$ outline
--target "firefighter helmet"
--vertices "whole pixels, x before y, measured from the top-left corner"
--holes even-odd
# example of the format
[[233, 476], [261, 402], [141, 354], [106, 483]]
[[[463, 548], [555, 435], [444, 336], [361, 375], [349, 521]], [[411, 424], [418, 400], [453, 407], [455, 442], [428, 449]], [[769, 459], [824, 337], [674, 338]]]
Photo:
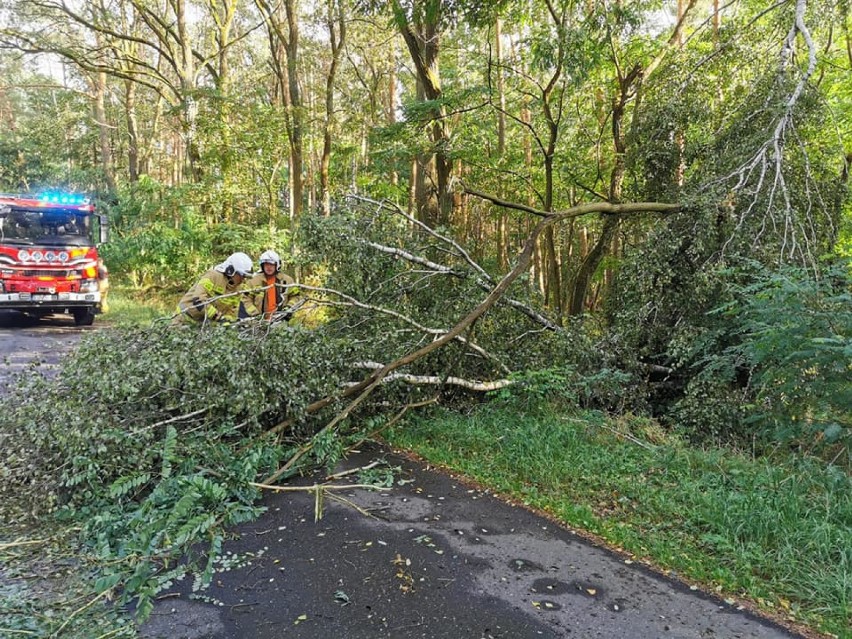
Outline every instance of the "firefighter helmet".
[[250, 257], [246, 254], [242, 252], [235, 252], [227, 258], [225, 262], [216, 266], [215, 269], [230, 277], [236, 274], [245, 277], [251, 274], [253, 269], [253, 263]]
[[260, 256], [259, 261], [261, 268], [264, 263], [270, 263], [275, 264], [276, 272], [280, 270], [281, 264], [281, 259], [277, 252], [273, 250], [267, 250]]

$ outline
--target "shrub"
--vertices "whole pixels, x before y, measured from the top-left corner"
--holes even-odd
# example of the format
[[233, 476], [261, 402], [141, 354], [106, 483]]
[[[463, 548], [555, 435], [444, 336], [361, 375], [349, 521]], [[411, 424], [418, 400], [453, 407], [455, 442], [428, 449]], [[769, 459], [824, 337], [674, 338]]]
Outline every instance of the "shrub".
[[732, 433], [745, 437], [754, 435], [766, 442], [796, 442], [810, 449], [818, 449], [826, 445], [847, 450], [852, 424], [852, 387], [849, 383], [852, 366], [852, 303], [848, 270], [843, 264], [831, 266], [817, 274], [801, 268], [789, 267], [771, 270], [750, 263], [754, 276], [749, 282], [729, 284], [729, 302], [710, 313], [727, 329], [694, 339], [691, 366], [695, 372], [684, 397], [674, 408], [673, 417], [691, 428], [716, 434], [724, 431], [726, 422]]

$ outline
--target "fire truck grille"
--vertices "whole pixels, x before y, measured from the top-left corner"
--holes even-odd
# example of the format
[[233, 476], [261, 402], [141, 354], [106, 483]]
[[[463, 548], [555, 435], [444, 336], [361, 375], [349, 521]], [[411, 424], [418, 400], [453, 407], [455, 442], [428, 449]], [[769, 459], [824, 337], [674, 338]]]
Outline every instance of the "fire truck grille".
[[66, 278], [75, 274], [73, 270], [42, 270], [28, 269], [19, 271], [17, 272], [25, 277], [51, 277]]

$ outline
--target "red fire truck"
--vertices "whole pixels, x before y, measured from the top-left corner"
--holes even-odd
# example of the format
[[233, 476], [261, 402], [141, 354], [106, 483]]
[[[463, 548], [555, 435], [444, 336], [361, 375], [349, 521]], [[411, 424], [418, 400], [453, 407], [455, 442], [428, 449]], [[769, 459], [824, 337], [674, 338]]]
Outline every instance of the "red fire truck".
[[71, 313], [77, 326], [92, 325], [95, 314], [101, 311], [102, 295], [106, 282], [106, 270], [98, 255], [97, 246], [107, 240], [108, 226], [106, 216], [96, 213], [94, 205], [86, 198], [79, 195], [49, 193], [41, 195], [20, 195], [0, 194], [0, 310], [14, 310], [37, 316], [59, 313]]

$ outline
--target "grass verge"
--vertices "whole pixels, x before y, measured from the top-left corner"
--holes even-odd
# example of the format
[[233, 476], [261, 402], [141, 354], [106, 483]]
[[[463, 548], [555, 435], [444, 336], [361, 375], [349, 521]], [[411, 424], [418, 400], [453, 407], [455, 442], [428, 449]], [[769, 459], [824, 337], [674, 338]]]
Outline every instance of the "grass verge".
[[165, 294], [161, 292], [147, 292], [134, 289], [113, 286], [110, 290], [108, 296], [108, 310], [100, 316], [104, 323], [122, 326], [142, 326], [171, 316], [174, 312], [178, 294]]
[[387, 438], [392, 445], [412, 450], [431, 462], [444, 465], [525, 504], [545, 511], [569, 525], [589, 531], [612, 545], [722, 595], [747, 600], [790, 621], [805, 624], [844, 639], [852, 638], [849, 622], [852, 579], [852, 481], [842, 470], [809, 459], [791, 458], [780, 460], [752, 459], [729, 450], [697, 450], [665, 436], [647, 419], [625, 418], [615, 421], [593, 412], [565, 415], [546, 408], [530, 412], [494, 403], [466, 416], [443, 411], [419, 418], [389, 432]]

